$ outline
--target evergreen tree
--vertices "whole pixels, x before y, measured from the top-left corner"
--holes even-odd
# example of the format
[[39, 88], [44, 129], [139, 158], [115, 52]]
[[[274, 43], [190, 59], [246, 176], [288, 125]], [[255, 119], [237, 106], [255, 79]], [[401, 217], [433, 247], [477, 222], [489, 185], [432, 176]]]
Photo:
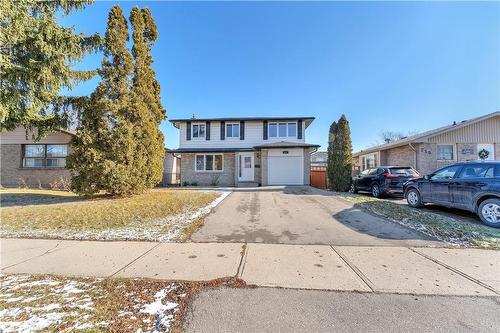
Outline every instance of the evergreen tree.
[[140, 172], [134, 159], [136, 152], [136, 138], [134, 134], [135, 122], [135, 115], [130, 106], [130, 89], [133, 70], [132, 56], [126, 46], [129, 36], [127, 22], [120, 7], [114, 5], [109, 14], [103, 50], [105, 56], [99, 74], [102, 79], [82, 112], [81, 123], [77, 130], [77, 135], [73, 141], [74, 151], [68, 159], [67, 167], [72, 171], [72, 189], [77, 193], [89, 195], [102, 191], [112, 194], [123, 195], [144, 191], [145, 185]]
[[11, 130], [18, 126], [29, 128], [39, 128], [39, 137], [53, 129], [67, 126], [71, 116], [72, 107], [79, 98], [71, 98], [58, 95], [63, 88], [71, 89], [75, 83], [88, 79], [95, 75], [95, 71], [75, 71], [70, 66], [100, 45], [99, 35], [87, 36], [75, 33], [73, 28], [60, 26], [56, 18], [61, 12], [67, 15], [72, 11], [81, 9], [93, 1], [88, 0], [76, 1], [53, 0], [49, 1], [25, 0], [21, 1], [3, 0], [0, 4], [0, 129]]
[[328, 158], [327, 164], [328, 182], [329, 189], [333, 191], [338, 191], [345, 192], [349, 190], [351, 182], [352, 166], [352, 146], [350, 136], [350, 131], [349, 124], [345, 116], [343, 114], [337, 122], [333, 122], [330, 128], [329, 135]]
[[136, 7], [131, 11], [130, 22], [133, 28], [133, 43], [132, 54], [134, 58], [134, 71], [131, 98], [132, 107], [135, 112], [137, 150], [137, 167], [144, 178], [145, 186], [149, 188], [153, 187], [161, 181], [163, 175], [164, 147], [164, 137], [159, 128], [161, 121], [165, 119], [165, 111], [161, 103], [160, 94], [160, 87], [154, 71], [151, 67], [153, 60], [151, 54], [151, 50], [158, 37], [157, 29], [149, 9], [140, 9]]

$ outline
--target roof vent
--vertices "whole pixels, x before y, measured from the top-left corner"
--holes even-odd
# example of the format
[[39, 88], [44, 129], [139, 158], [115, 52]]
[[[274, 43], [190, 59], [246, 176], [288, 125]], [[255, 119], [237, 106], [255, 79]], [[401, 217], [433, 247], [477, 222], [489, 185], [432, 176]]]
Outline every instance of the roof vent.
[[454, 127], [457, 123], [455, 120], [453, 123], [453, 125]]

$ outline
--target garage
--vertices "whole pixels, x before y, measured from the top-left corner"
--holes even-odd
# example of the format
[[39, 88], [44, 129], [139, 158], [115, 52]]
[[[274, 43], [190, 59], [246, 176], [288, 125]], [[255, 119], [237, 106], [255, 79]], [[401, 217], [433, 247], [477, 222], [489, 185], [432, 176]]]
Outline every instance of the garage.
[[268, 185], [304, 185], [304, 176], [303, 149], [270, 149], [268, 152]]

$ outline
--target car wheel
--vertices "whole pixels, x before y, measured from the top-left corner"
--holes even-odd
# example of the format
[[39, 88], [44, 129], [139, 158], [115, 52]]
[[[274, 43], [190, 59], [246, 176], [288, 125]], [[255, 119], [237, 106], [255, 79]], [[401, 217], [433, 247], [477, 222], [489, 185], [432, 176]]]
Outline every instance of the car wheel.
[[418, 208], [422, 207], [423, 205], [420, 193], [415, 189], [410, 189], [406, 194], [406, 198], [408, 203], [411, 207]]
[[478, 214], [481, 219], [486, 225], [497, 228], [500, 228], [500, 199], [487, 199], [481, 203], [478, 210]]
[[378, 198], [381, 196], [380, 189], [379, 185], [375, 184], [373, 184], [371, 188], [371, 193], [373, 197]]
[[353, 193], [358, 193], [358, 191], [355, 185], [353, 184], [355, 183], [351, 184], [350, 188], [350, 192]]

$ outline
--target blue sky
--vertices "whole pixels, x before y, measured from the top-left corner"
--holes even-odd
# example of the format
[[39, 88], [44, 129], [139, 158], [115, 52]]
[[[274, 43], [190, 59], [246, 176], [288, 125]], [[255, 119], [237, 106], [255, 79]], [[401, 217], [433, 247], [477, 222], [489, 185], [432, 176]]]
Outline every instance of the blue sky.
[[[119, 4], [128, 16], [133, 5], [150, 8], [158, 26], [160, 37], [153, 50], [154, 65], [162, 90], [162, 100], [169, 118], [190, 117], [193, 113], [198, 117], [249, 116], [315, 116], [316, 120], [309, 128], [306, 138], [308, 142], [321, 144], [326, 150], [329, 125], [344, 112], [350, 122], [353, 147], [355, 151], [372, 145], [381, 131], [421, 131], [500, 110], [500, 3], [420, 2], [405, 3], [383, 2], [311, 2], [268, 2], [98, 2], [61, 20], [66, 25], [74, 25], [78, 32], [104, 34], [108, 12], [112, 5]], [[162, 125], [166, 138], [166, 147], [178, 148], [178, 131], [166, 120]], [[88, 55], [77, 68], [97, 68], [102, 59], [100, 54]], [[90, 94], [98, 81], [97, 77], [73, 89], [72, 94]]]

